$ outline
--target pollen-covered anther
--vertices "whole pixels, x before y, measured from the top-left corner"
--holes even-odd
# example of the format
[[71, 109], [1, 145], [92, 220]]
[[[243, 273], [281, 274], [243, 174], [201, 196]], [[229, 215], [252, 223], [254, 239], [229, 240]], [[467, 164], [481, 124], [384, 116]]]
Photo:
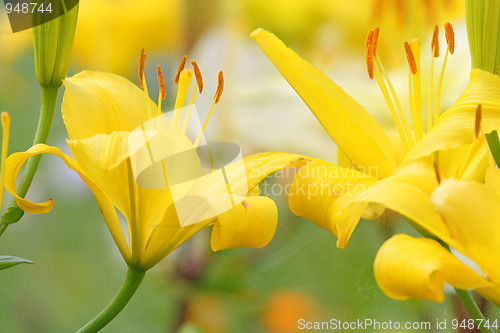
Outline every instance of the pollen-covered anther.
[[417, 74], [417, 66], [413, 52], [408, 42], [405, 42], [404, 44], [407, 60], [410, 70], [413, 75]]
[[449, 50], [450, 54], [454, 54], [455, 44], [455, 35], [453, 27], [451, 23], [450, 22], [446, 22], [444, 26], [445, 30], [445, 35]]
[[369, 45], [366, 52], [366, 62], [368, 74], [370, 79], [373, 79], [374, 77], [374, 60], [373, 55], [371, 51], [371, 45]]
[[185, 64], [187, 60], [187, 56], [184, 56], [182, 59], [178, 69], [176, 75], [174, 79], [174, 83], [177, 84], [178, 84], [181, 72], [184, 70]]
[[481, 104], [478, 104], [476, 111], [475, 118], [475, 138], [477, 139], [479, 135], [481, 128], [482, 109]]
[[374, 32], [373, 30], [370, 30], [368, 33], [366, 40], [365, 47], [365, 52], [368, 52], [369, 47], [371, 47], [372, 43], [373, 36]]
[[217, 88], [214, 98], [215, 105], [216, 104], [218, 103], [223, 91], [224, 87], [224, 83], [223, 72], [221, 71], [219, 71], [218, 78], [218, 84]]
[[146, 56], [144, 47], [143, 49], [142, 47], [141, 52], [139, 63], [138, 73], [140, 85], [141, 88], [144, 88], [144, 74], [145, 62]]
[[201, 94], [203, 90], [203, 80], [201, 72], [195, 60], [192, 60], [191, 62], [194, 72], [197, 83], [198, 85], [200, 95]]
[[163, 100], [166, 96], [165, 84], [164, 79], [161, 68], [158, 64], [157, 67], [157, 75], [161, 97]]
[[372, 40], [373, 40], [374, 32], [375, 31], [371, 30], [368, 33], [365, 46], [365, 52], [366, 62], [368, 74], [370, 79], [374, 79], [374, 58], [372, 50], [373, 45]]
[[438, 58], [440, 49], [439, 48], [439, 27], [436, 25], [434, 28], [431, 45], [431, 50], [433, 54], [434, 57]]
[[377, 43], [378, 45], [379, 30], [380, 30], [377, 26], [377, 28], [373, 30], [373, 34], [371, 40], [371, 51], [373, 55], [373, 57], [376, 57]]

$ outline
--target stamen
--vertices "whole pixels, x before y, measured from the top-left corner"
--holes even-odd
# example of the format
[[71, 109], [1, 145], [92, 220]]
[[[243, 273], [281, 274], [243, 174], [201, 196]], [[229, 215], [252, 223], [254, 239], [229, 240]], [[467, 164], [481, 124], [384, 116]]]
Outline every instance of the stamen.
[[[413, 139], [411, 136], [411, 131], [398, 98], [387, 74], [379, 57], [376, 57], [371, 50], [375, 49], [378, 41], [379, 29], [377, 28], [374, 30], [369, 32], [367, 38], [365, 48], [366, 46], [367, 67], [371, 80], [374, 76], [383, 95], [395, 124], [402, 143], [407, 151], [413, 143]], [[391, 94], [389, 94], [388, 87], [389, 89]]]
[[433, 164], [437, 180], [438, 184], [442, 183], [441, 182], [441, 178], [438, 166], [435, 160], [433, 163]]
[[475, 120], [475, 138], [477, 139], [479, 135], [481, 127], [481, 121], [482, 115], [481, 104], [478, 104], [476, 111]]
[[205, 130], [216, 103], [217, 104], [218, 103], [223, 91], [224, 85], [224, 80], [222, 71], [220, 71], [218, 75], [218, 86], [215, 94], [213, 103], [212, 104], [204, 122], [202, 126], [202, 128], [197, 138], [194, 143], [194, 147], [197, 147], [200, 141]]
[[367, 69], [369, 76], [370, 80], [374, 78], [374, 58], [372, 50], [373, 45], [372, 42], [374, 31], [370, 30], [367, 37], [366, 42], [365, 49], [365, 53]]
[[373, 35], [371, 39], [371, 47], [373, 55], [373, 57], [376, 57], [376, 53], [378, 41], [379, 33], [379, 29], [377, 26], [377, 28], [373, 30]]
[[187, 61], [187, 57], [185, 55], [182, 59], [180, 64], [178, 70], [174, 79], [174, 83], [177, 84], [178, 84], [180, 77], [180, 75], [184, 69], [186, 61]]
[[144, 81], [143, 83], [144, 75], [145, 62], [146, 56], [144, 47], [143, 49], [142, 47], [141, 52], [139, 63], [138, 73], [140, 85], [141, 88], [144, 88]]
[[[436, 56], [436, 49], [439, 56], [439, 45], [437, 41], [437, 48], [434, 46], [435, 40], [437, 40], [436, 29], [434, 30], [436, 37], [433, 36], [433, 45], [431, 48], [431, 66], [429, 78], [428, 93], [427, 116], [427, 132], [429, 132], [433, 125], [434, 121], [436, 121], [439, 114], [439, 110], [434, 109], [434, 118], [433, 120], [432, 101], [433, 84], [434, 64], [434, 60]], [[439, 108], [439, 106], [436, 107]]]
[[[418, 39], [413, 39], [410, 43], [411, 53], [417, 69], [416, 74], [410, 75], [412, 82], [411, 86], [412, 92], [410, 95], [414, 99], [410, 103], [410, 105], [413, 105], [413, 109], [410, 109], [411, 113], [411, 118], [413, 125], [413, 130], [415, 134], [415, 140], [418, 142], [424, 135], [424, 128], [422, 118], [422, 84], [420, 72], [420, 57], [422, 46]], [[411, 67], [410, 72], [411, 74]]]
[[196, 95], [196, 87], [193, 91], [192, 97], [190, 101], [189, 107], [185, 116], [183, 124], [181, 130], [181, 131], [184, 135], [187, 129], [187, 128], [194, 104], [195, 99]]
[[451, 23], [449, 22], [448, 22], [444, 24], [446, 40], [447, 42], [449, 51], [452, 55], [454, 54], [455, 44], [455, 35], [453, 27]]
[[180, 129], [181, 123], [182, 109], [183, 109], [187, 93], [193, 74], [192, 70], [186, 69], [181, 72], [179, 76], [178, 87], [178, 91], [175, 103], [174, 109], [174, 113], [172, 121], [172, 127], [176, 129]]
[[[389, 108], [392, 117], [395, 124], [402, 143], [407, 151], [408, 149], [409, 151], [411, 139], [410, 130], [405, 117], [404, 116], [401, 106], [393, 87], [378, 56], [375, 63], [375, 78], [384, 97]], [[394, 104], [391, 98], [391, 94], [394, 99], [398, 109], [402, 122], [398, 117]], [[384, 76], [391, 92], [390, 96], [384, 81]], [[406, 131], [403, 129], [403, 125]]]
[[439, 56], [439, 29], [437, 24], [434, 28], [431, 46], [431, 51], [434, 57], [438, 58]]
[[368, 48], [368, 47], [372, 45], [372, 40], [374, 32], [373, 30], [370, 30], [368, 33], [366, 40], [365, 47], [365, 52]]
[[417, 74], [417, 68], [414, 55], [410, 46], [408, 42], [405, 42], [404, 44], [407, 60], [410, 70], [413, 75]]
[[223, 71], [219, 71], [218, 78], [218, 84], [214, 99], [216, 105], [218, 103], [223, 91], [224, 85]]
[[373, 55], [371, 47], [373, 46], [369, 45], [368, 46], [366, 52], [366, 62], [368, 74], [370, 79], [373, 79], [374, 77], [374, 62]]
[[192, 60], [191, 63], [194, 70], [194, 72], [198, 86], [199, 90], [200, 95], [201, 94], [203, 90], [203, 81], [201, 72], [195, 60]]
[[160, 101], [166, 97], [165, 83], [161, 68], [158, 64], [157, 67], [157, 74], [159, 86], [160, 92]]
[[452, 54], [454, 53], [455, 43], [455, 37], [453, 29], [451, 23], [447, 22], [445, 25], [445, 34], [447, 42], [447, 50], [444, 58], [440, 75], [438, 85], [436, 96], [435, 117], [436, 120], [439, 116], [440, 102], [440, 96], [442, 88], [444, 77], [445, 70], [449, 53]]

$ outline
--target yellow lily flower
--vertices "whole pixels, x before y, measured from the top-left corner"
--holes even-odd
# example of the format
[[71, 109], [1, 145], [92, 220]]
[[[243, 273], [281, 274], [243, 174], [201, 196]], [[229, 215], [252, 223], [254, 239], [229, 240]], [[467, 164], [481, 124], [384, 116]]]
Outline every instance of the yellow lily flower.
[[[474, 181], [461, 181], [450, 179], [444, 180], [433, 193], [430, 199], [435, 210], [446, 222], [446, 229], [434, 234], [450, 246], [450, 247], [474, 262], [478, 269], [472, 269], [433, 239], [416, 238], [401, 234], [393, 236], [381, 246], [374, 263], [375, 277], [381, 289], [389, 296], [396, 299], [423, 298], [433, 301], [441, 302], [444, 298], [443, 287], [445, 282], [459, 289], [474, 289], [495, 304], [500, 305], [500, 271], [498, 267], [498, 260], [500, 249], [497, 238], [500, 231], [500, 209], [498, 205], [500, 198], [500, 170], [491, 167], [487, 172], [485, 185]], [[423, 221], [424, 227], [431, 222]]]
[[[425, 118], [422, 114], [420, 64], [421, 45], [418, 39], [404, 45], [410, 69], [409, 78], [411, 128], [377, 52], [378, 29], [369, 32], [366, 45], [366, 57], [369, 76], [375, 78], [385, 98], [399, 135], [394, 137], [387, 133], [368, 112], [339, 86], [320, 71], [301, 58], [274, 35], [262, 29], [253, 32], [252, 37], [308, 106], [338, 146], [338, 166], [322, 160], [315, 160], [301, 169], [294, 180], [290, 192], [289, 203], [293, 212], [332, 232], [338, 237], [337, 246], [344, 247], [361, 217], [375, 218], [388, 208], [414, 221], [427, 220], [427, 232], [444, 231], [444, 222], [432, 209], [428, 197], [438, 184], [434, 166], [441, 178], [473, 179], [482, 180], [488, 164], [487, 149], [483, 135], [479, 136], [475, 128], [475, 116], [479, 104], [489, 114], [498, 109], [500, 98], [499, 94], [491, 95], [484, 89], [494, 79], [491, 74], [480, 70], [472, 70], [470, 83], [455, 105], [442, 114], [443, 119], [449, 114], [473, 114], [469, 126], [460, 132], [468, 138], [465, 146], [456, 145], [448, 146], [440, 141], [430, 140], [424, 141], [428, 134], [424, 132], [424, 119], [427, 118], [427, 131], [432, 133], [439, 122], [440, 95], [447, 58], [454, 50], [454, 33], [450, 23], [445, 24], [447, 47], [434, 101], [432, 99], [432, 74], [428, 87], [430, 99]], [[439, 43], [436, 25], [431, 50], [431, 74], [434, 66], [434, 58], [439, 56]], [[487, 123], [483, 120], [483, 129], [493, 125]], [[448, 132], [451, 133], [457, 129], [448, 127]]]
[[[86, 71], [64, 80], [65, 92], [62, 107], [62, 113], [69, 138], [68, 143], [74, 158], [62, 153], [58, 148], [40, 144], [34, 146], [25, 152], [13, 154], [8, 158], [6, 168], [5, 187], [17, 200], [19, 207], [32, 214], [46, 213], [52, 209], [55, 201], [51, 200], [41, 203], [33, 203], [16, 195], [15, 180], [20, 169], [28, 158], [44, 153], [58, 156], [69, 168], [77, 172], [93, 193], [116, 245], [127, 264], [143, 271], [149, 269], [203, 228], [213, 226], [211, 245], [214, 251], [229, 248], [265, 246], [273, 236], [277, 221], [277, 207], [271, 199], [258, 195], [258, 183], [271, 173], [283, 168], [303, 165], [307, 160], [298, 155], [278, 153], [266, 153], [250, 156], [244, 159], [246, 179], [245, 184], [236, 184], [231, 190], [244, 187], [249, 196], [243, 197], [227, 211], [218, 210], [216, 216], [202, 220], [196, 220], [188, 225], [181, 225], [173, 198], [173, 187], [163, 183], [163, 187], [147, 188], [139, 186], [133, 170], [134, 159], [138, 153], [130, 150], [129, 140], [137, 128], [142, 128], [162, 115], [161, 102], [165, 95], [163, 75], [158, 65], [158, 75], [160, 94], [157, 105], [149, 98], [144, 73], [145, 54], [141, 53], [139, 76], [143, 91], [126, 79], [113, 74]], [[175, 153], [196, 147], [208, 121], [210, 113], [222, 94], [223, 84], [222, 71], [219, 75], [219, 85], [210, 111], [195, 143], [187, 135], [180, 123], [191, 78], [196, 76], [196, 84], [188, 109], [190, 113], [196, 94], [203, 89], [203, 81], [198, 66], [192, 61], [194, 70], [184, 69], [185, 57], [175, 80], [179, 87], [171, 129], [162, 131], [158, 130], [148, 143], [148, 148], [152, 148], [161, 139], [160, 145]], [[195, 193], [212, 205], [220, 204], [217, 196], [220, 183], [213, 179], [212, 173], [198, 186], [205, 190]], [[119, 219], [117, 209], [128, 221], [128, 244]], [[230, 164], [227, 168], [227, 178], [233, 179], [234, 167]], [[189, 115], [184, 113], [184, 126], [189, 122]], [[151, 131], [147, 129], [140, 132], [149, 135]], [[177, 120], [179, 126], [173, 127]]]

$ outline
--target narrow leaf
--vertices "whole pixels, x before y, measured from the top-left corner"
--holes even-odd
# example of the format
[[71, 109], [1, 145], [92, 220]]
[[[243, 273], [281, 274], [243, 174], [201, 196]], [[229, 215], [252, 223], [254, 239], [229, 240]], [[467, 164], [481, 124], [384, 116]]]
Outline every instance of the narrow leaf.
[[31, 264], [35, 264], [31, 261], [23, 258], [13, 256], [5, 255], [1, 255], [0, 258], [0, 270], [6, 269], [19, 264], [24, 263]]

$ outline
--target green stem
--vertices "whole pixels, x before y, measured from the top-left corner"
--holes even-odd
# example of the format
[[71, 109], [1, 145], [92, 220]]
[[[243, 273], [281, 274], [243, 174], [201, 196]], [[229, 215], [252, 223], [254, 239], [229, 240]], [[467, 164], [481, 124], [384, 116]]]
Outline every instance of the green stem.
[[498, 167], [499, 165], [500, 167], [500, 142], [499, 140], [497, 130], [485, 135], [489, 147], [493, 157]]
[[[33, 144], [34, 145], [42, 143], [46, 143], [49, 134], [57, 99], [58, 87], [51, 87], [41, 86], [41, 107], [39, 121]], [[24, 198], [32, 182], [40, 161], [41, 155], [37, 155], [29, 159], [17, 189], [18, 195]], [[19, 221], [24, 214], [24, 211], [18, 207], [15, 199], [13, 199], [2, 218], [2, 222], [7, 225]]]
[[474, 320], [476, 326], [479, 325], [478, 329], [483, 333], [494, 333], [491, 329], [484, 327], [486, 320], [471, 294], [469, 291], [455, 288], [456, 293], [460, 299], [462, 303], [472, 319]]
[[[479, 328], [480, 332], [485, 333], [493, 333], [493, 331], [488, 328], [484, 327], [485, 322], [486, 320], [471, 294], [470, 291], [454, 288], [456, 293], [459, 298], [472, 319], [473, 319], [476, 326], [481, 326], [477, 328]], [[451, 252], [449, 245], [440, 240], [438, 240], [441, 245], [447, 250]]]
[[4, 224], [0, 222], [0, 237], [6, 229], [8, 225], [6, 224]]
[[92, 333], [97, 332], [100, 330], [113, 320], [123, 309], [135, 293], [140, 285], [145, 275], [146, 271], [140, 270], [129, 266], [125, 280], [123, 284], [116, 295], [103, 311], [78, 331], [77, 333]]

